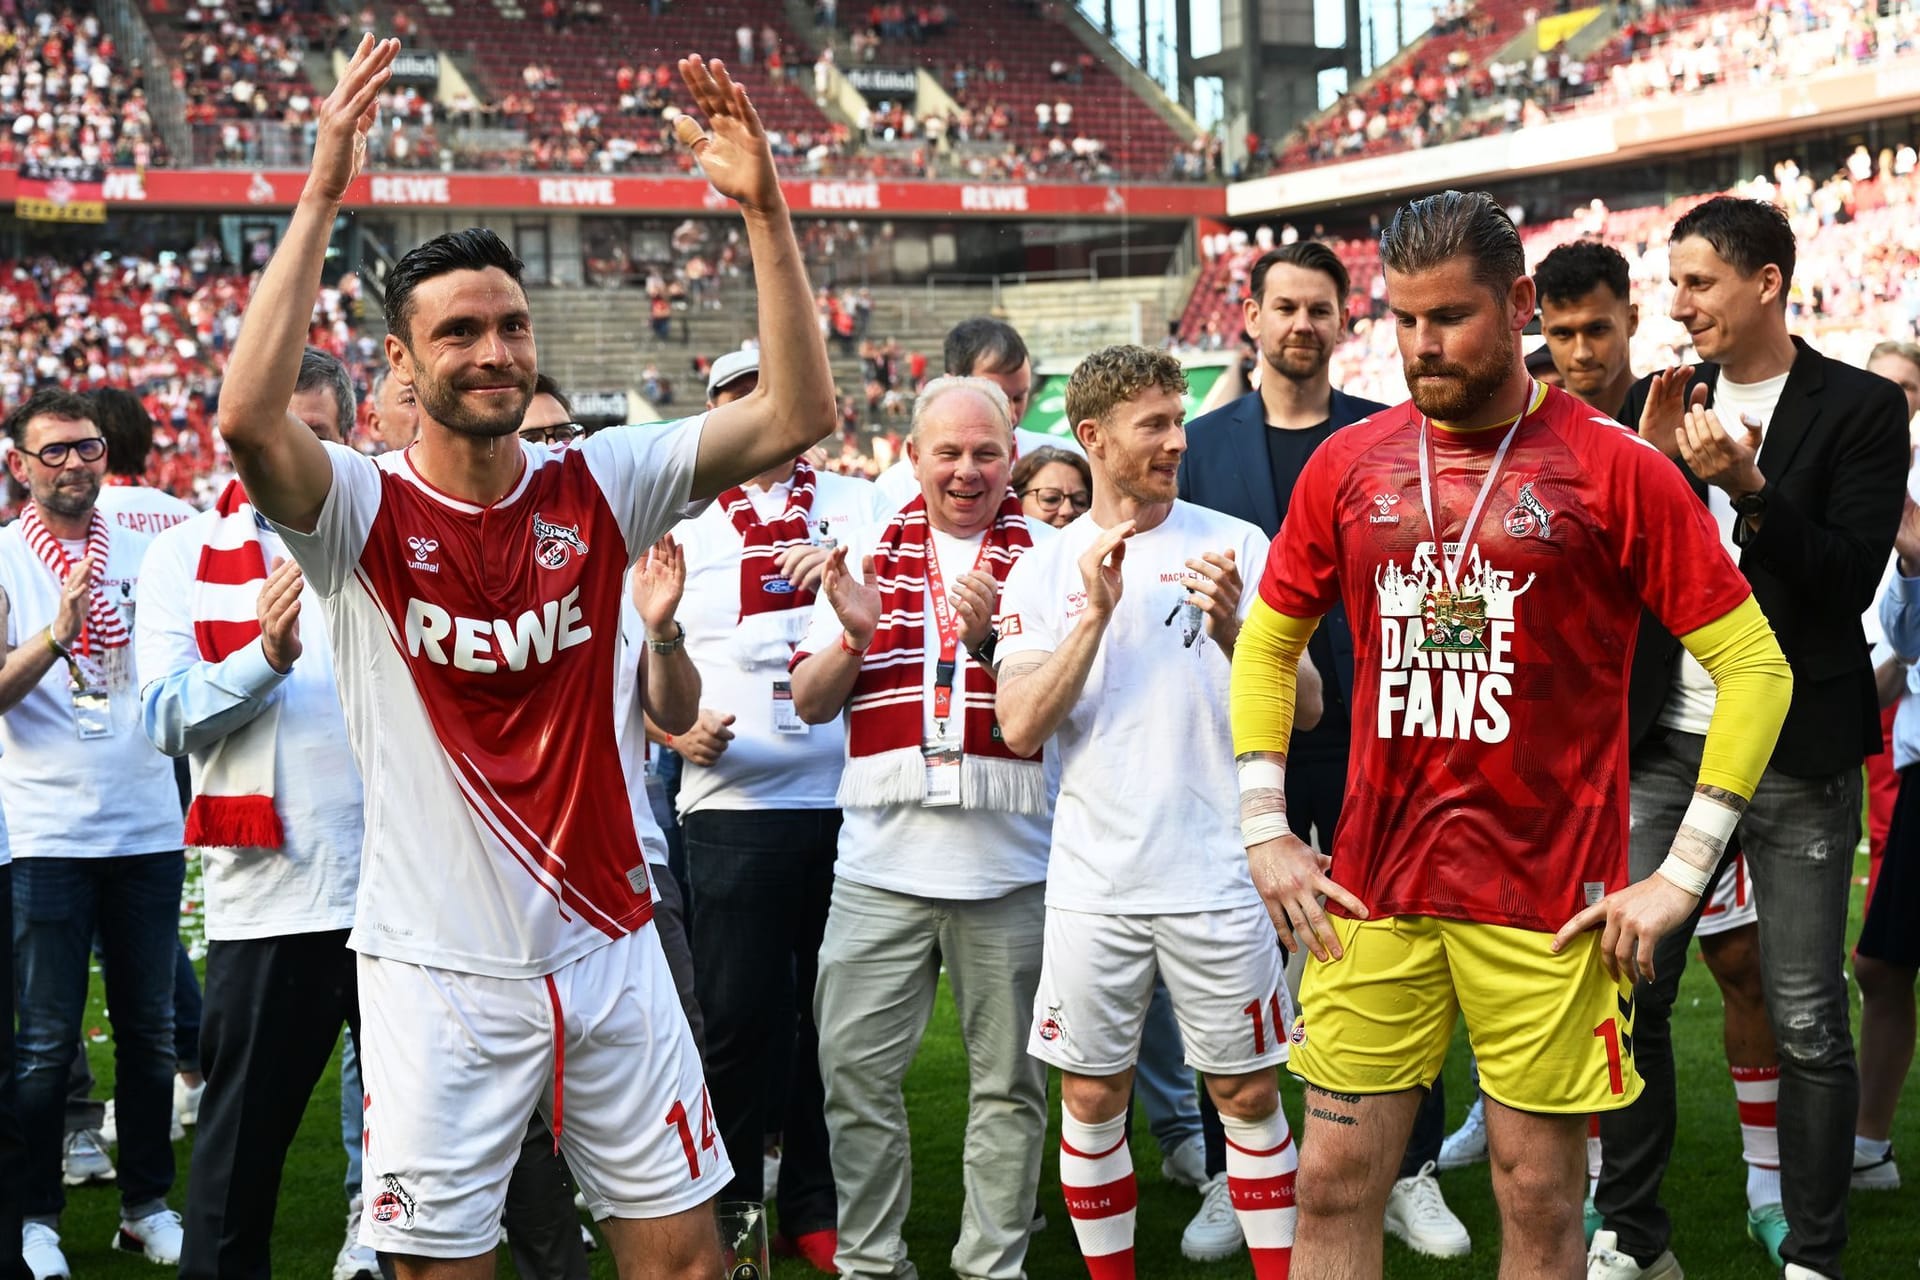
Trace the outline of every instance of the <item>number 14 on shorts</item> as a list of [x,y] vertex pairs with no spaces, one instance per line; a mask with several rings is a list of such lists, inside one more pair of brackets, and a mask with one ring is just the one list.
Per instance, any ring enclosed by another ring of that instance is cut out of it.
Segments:
[[701,1177],[702,1153],[712,1153],[716,1148],[717,1140],[708,1092],[703,1083],[699,1100],[700,1123],[698,1145],[690,1125],[688,1110],[684,1102],[676,1099],[667,1114],[665,1123],[676,1129],[687,1161],[690,1179],[697,1180]]

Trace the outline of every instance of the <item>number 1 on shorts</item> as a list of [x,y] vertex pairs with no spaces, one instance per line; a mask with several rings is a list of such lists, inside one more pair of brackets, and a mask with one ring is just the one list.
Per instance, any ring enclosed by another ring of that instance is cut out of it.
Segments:
[[676,1127],[689,1168],[690,1178],[696,1180],[701,1176],[700,1152],[713,1150],[716,1140],[709,1097],[703,1084],[700,1100],[701,1118],[699,1143],[697,1148],[688,1120],[688,1112],[683,1102],[676,1099],[666,1116],[666,1123]]
[[[1263,1020],[1261,1002],[1256,999],[1243,1007],[1242,1011],[1252,1019],[1254,1034],[1254,1051],[1256,1055],[1266,1053],[1266,1024]],[[1267,1006],[1272,1030],[1276,1043],[1287,1034],[1283,1023],[1278,993],[1277,991],[1268,998]]]

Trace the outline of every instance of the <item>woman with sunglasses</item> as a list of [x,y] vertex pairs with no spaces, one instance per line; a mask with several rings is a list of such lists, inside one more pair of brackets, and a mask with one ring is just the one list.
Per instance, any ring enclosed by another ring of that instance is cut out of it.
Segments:
[[1063,528],[1087,510],[1091,502],[1091,472],[1084,457],[1062,448],[1044,446],[1021,455],[1012,472],[1011,485],[1022,503],[1025,516]]

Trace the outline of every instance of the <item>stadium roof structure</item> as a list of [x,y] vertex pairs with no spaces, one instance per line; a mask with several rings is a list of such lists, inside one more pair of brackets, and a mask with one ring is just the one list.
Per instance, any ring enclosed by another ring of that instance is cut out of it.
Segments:
[[1298,169],[1232,185],[1227,190],[1227,215],[1245,217],[1307,211],[1348,201],[1381,198],[1492,179],[1540,174],[1707,148],[1920,111],[1920,56],[1845,68],[1767,85],[1746,85],[1583,112],[1524,129],[1420,149]]

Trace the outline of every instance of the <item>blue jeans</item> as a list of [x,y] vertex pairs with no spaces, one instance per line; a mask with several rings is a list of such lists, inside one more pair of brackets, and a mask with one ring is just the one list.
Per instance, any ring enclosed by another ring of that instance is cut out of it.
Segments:
[[100,858],[31,858],[15,861],[13,938],[18,997],[16,1089],[27,1153],[20,1183],[24,1217],[55,1221],[64,1205],[61,1169],[64,1106],[75,1044],[80,1040],[88,991],[90,947],[97,930],[114,1033],[120,1190],[124,1213],[137,1217],[163,1206],[176,1174],[170,1132],[175,1057],[173,999],[184,861],[180,850],[160,853]]
[[[1791,1230],[1780,1251],[1785,1260],[1837,1279],[1847,1235],[1847,1207],[1858,1087],[1844,965],[1852,857],[1861,829],[1861,770],[1818,778],[1791,777],[1769,767],[1735,832],[1754,884],[1765,1000],[1780,1059],[1778,1126],[1783,1207]],[[1676,1087],[1670,1016],[1701,908],[1660,942],[1653,962],[1657,978],[1636,987],[1632,1056],[1646,1087],[1632,1107],[1601,1114],[1603,1168],[1594,1201],[1623,1250],[1645,1263],[1666,1249],[1672,1222],[1658,1200],[1676,1128]],[[1631,875],[1642,880],[1663,861],[1693,793],[1705,739],[1670,731],[1662,741],[1643,745],[1632,757]]]
[[[14,1101],[13,1020],[0,1018],[0,1280],[31,1280],[21,1256],[21,1213],[17,1185],[20,1168],[24,1161],[24,1148]],[[0,925],[11,930],[12,865],[0,865]],[[0,991],[13,992],[12,956],[10,951],[0,954]]]

